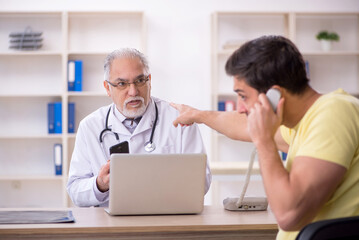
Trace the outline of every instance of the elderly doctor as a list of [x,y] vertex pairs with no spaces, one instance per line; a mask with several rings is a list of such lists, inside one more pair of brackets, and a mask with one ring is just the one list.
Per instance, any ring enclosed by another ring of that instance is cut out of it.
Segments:
[[[109,106],[104,106],[87,116],[80,122],[70,166],[67,188],[68,193],[75,205],[83,207],[94,206],[108,206],[109,194],[109,183],[110,159],[109,148],[119,142],[128,141],[130,153],[206,153],[199,130],[196,125],[177,128],[173,127],[172,122],[178,117],[178,112],[166,102],[157,98],[151,97],[151,75],[146,57],[140,52],[135,49],[124,48],[110,53],[105,60],[104,67],[104,86],[113,103]],[[211,182],[211,175],[208,163],[207,163],[206,186],[207,193]],[[153,145],[146,145],[151,138]]]

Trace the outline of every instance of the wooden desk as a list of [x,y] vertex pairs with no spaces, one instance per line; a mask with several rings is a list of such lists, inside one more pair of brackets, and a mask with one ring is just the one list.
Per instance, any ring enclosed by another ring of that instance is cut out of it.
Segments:
[[205,206],[204,210],[201,214],[195,215],[127,216],[118,216],[114,217],[107,214],[103,208],[71,208],[76,221],[75,223],[52,224],[0,224],[0,239],[109,239],[216,239],[275,239],[277,231],[277,225],[274,217],[271,211],[245,212],[232,212],[224,210],[221,206]]

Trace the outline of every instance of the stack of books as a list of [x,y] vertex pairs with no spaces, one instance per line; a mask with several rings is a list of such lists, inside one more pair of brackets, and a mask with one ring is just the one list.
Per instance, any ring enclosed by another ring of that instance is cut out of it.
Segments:
[[24,31],[25,32],[13,32],[9,34],[10,40],[10,44],[9,48],[13,49],[22,50],[36,50],[42,47],[42,32],[38,32],[32,31],[31,27],[27,27]]

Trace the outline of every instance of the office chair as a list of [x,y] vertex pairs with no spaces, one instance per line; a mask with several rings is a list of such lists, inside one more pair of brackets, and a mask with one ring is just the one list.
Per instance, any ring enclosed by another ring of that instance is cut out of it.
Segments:
[[322,220],[317,222],[311,223],[304,227],[297,236],[296,240],[351,240],[355,240],[359,239],[359,216],[355,216],[353,217],[338,218],[336,219]]

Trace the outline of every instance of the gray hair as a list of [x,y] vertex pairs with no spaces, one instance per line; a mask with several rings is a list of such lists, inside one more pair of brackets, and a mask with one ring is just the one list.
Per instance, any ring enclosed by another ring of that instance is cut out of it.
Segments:
[[144,67],[145,75],[149,75],[149,66],[148,61],[145,55],[136,49],[132,48],[123,48],[114,51],[109,54],[105,59],[104,64],[104,80],[109,80],[110,68],[112,64],[112,62],[116,59],[126,58],[130,58],[132,59],[137,58],[140,60]]

